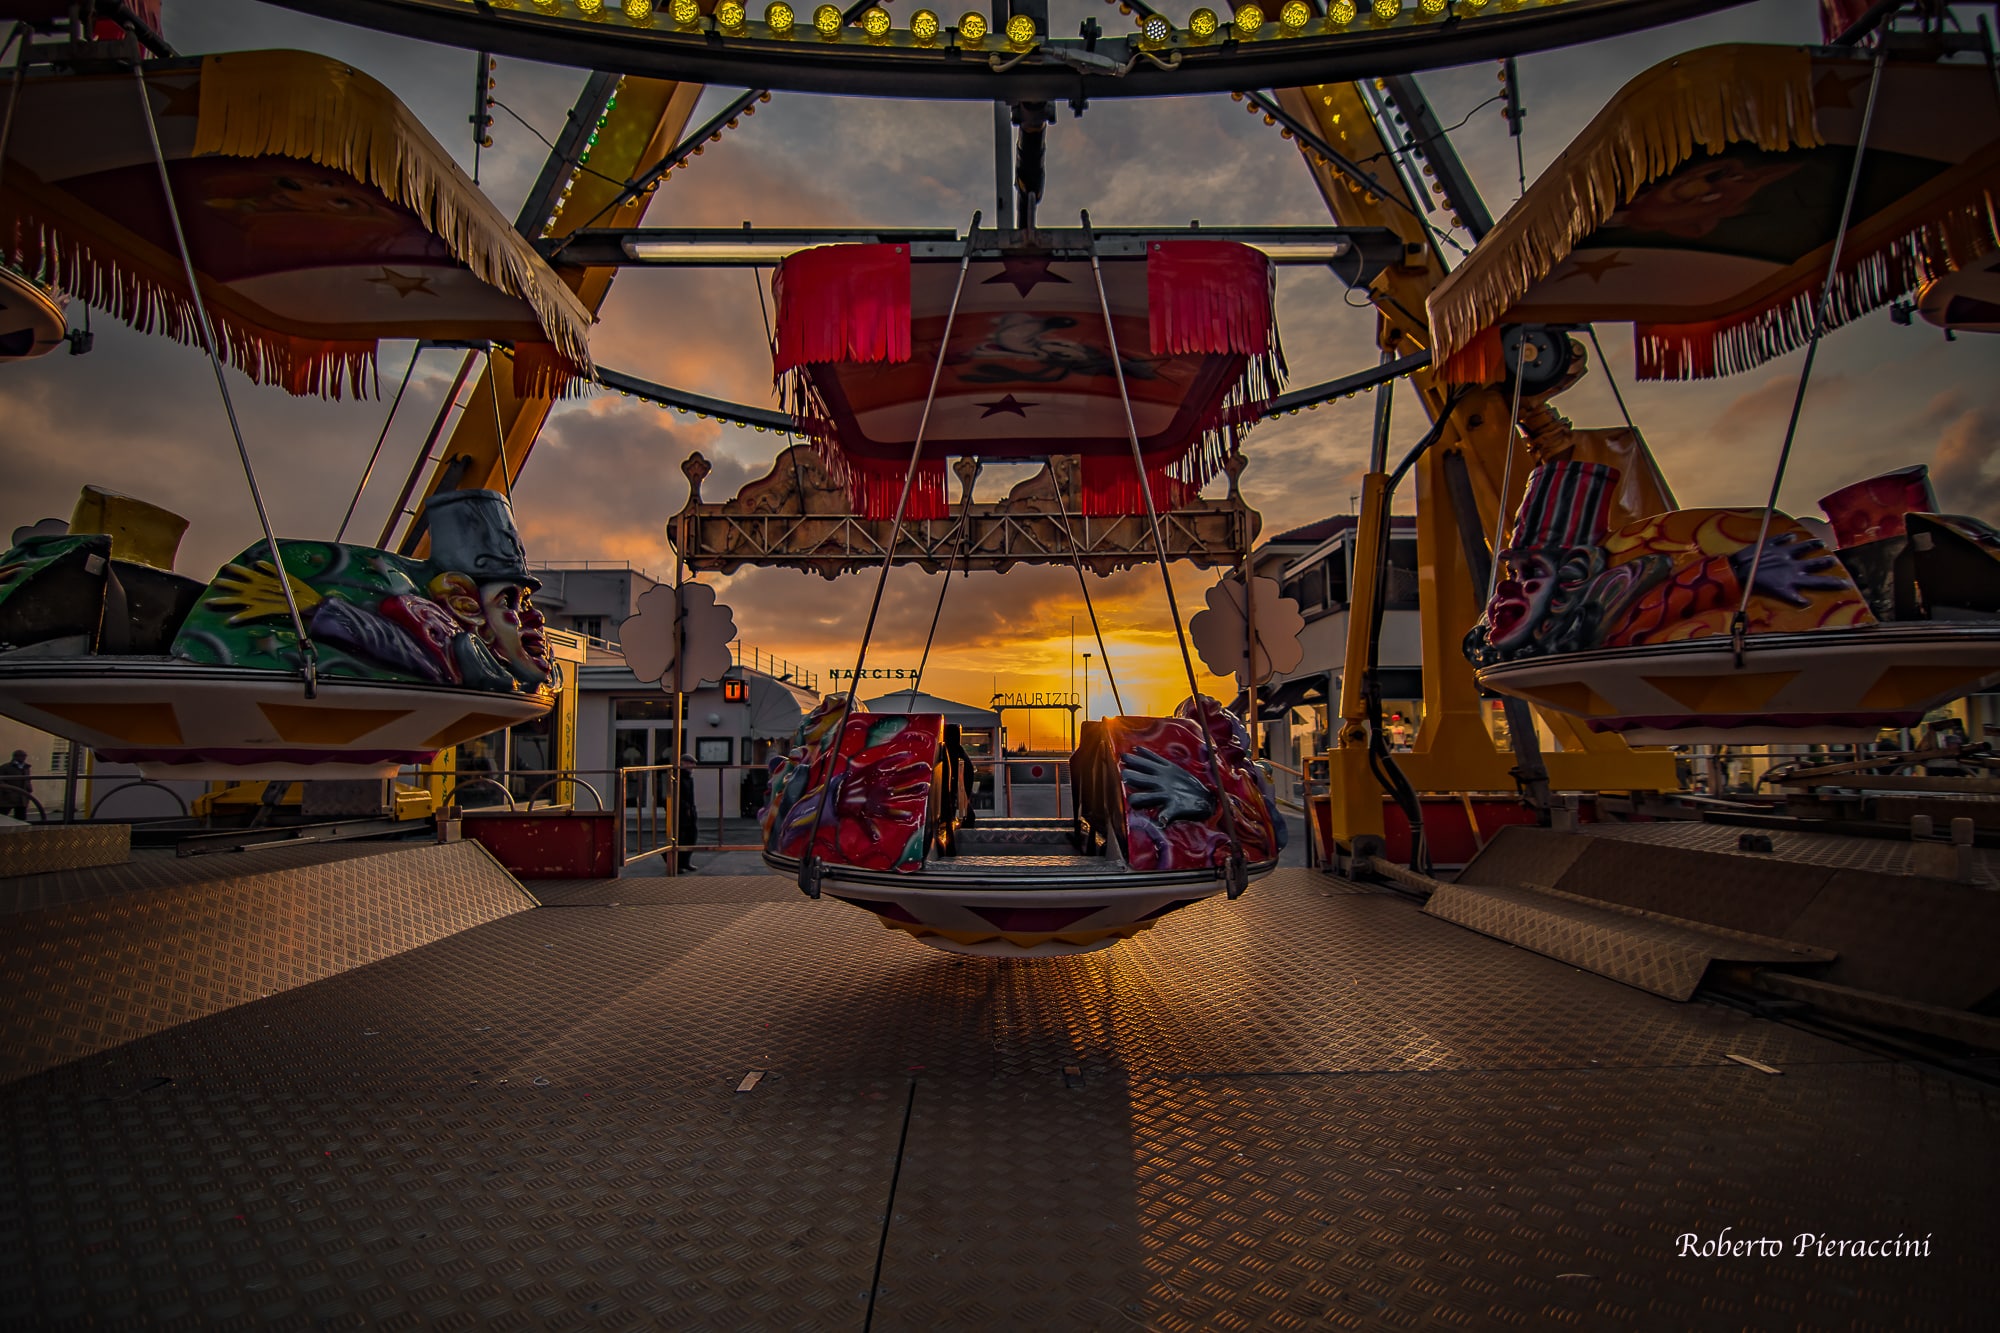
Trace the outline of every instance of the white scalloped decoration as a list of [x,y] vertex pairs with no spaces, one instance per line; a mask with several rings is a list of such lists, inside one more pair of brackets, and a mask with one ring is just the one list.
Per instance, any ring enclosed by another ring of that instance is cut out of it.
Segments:
[[620,624],[620,638],[627,665],[641,681],[658,683],[670,690],[676,658],[676,622],[681,621],[680,640],[686,650],[682,678],[684,688],[691,690],[702,680],[719,681],[734,663],[728,646],[736,637],[732,608],[717,602],[714,588],[706,584],[694,582],[683,585],[685,615],[681,616],[674,586],[661,585],[642,595],[636,602],[636,614]]
[[[1240,688],[1246,687],[1250,654],[1246,651],[1245,602],[1242,579],[1229,576],[1210,588],[1206,595],[1207,609],[1194,614],[1188,625],[1189,638],[1209,670],[1217,676],[1234,676]],[[1300,636],[1305,624],[1297,601],[1282,595],[1277,580],[1260,577],[1252,579],[1257,650],[1254,657],[1255,683],[1265,683],[1275,674],[1292,671],[1303,658]]]

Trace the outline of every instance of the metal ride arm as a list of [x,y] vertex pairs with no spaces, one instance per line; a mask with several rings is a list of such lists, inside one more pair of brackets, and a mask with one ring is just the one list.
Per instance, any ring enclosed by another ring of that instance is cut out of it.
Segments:
[[[1461,640],[1481,613],[1486,589],[1475,584],[1453,499],[1452,471],[1469,475],[1478,512],[1472,521],[1495,550],[1503,515],[1513,512],[1533,465],[1526,437],[1511,429],[1506,385],[1481,386],[1450,401],[1442,377],[1429,367],[1412,372],[1411,382],[1432,422],[1449,412],[1437,441],[1415,464],[1421,649],[1424,685],[1423,720],[1412,751],[1393,758],[1417,793],[1515,790],[1514,756],[1495,743]],[[1267,99],[1252,96],[1291,128],[1333,218],[1344,226],[1391,226],[1405,239],[1404,262],[1381,273],[1368,288],[1378,312],[1378,342],[1385,353],[1403,356],[1429,347],[1425,300],[1445,274],[1426,208],[1405,182],[1431,180],[1477,235],[1486,217],[1456,160],[1421,104],[1413,80],[1394,88],[1385,79],[1375,84],[1383,110],[1397,112],[1412,127],[1404,144],[1385,144],[1368,91],[1352,82],[1280,90]],[[1383,789],[1370,767],[1363,678],[1368,658],[1367,636],[1350,631],[1329,771],[1333,842],[1351,851],[1358,839],[1384,836]],[[1591,732],[1559,714],[1542,715],[1561,748],[1545,756],[1549,785],[1557,790],[1660,789],[1675,783],[1671,754],[1634,752],[1619,739]],[[1372,551],[1385,536],[1391,497],[1387,465],[1378,461],[1364,478],[1356,551]],[[1379,591],[1373,578],[1354,579],[1349,626],[1370,625]],[[1362,181],[1336,163],[1367,163]],[[1406,170],[1394,170],[1393,146],[1405,148]]]
[[[653,196],[650,188],[627,197],[620,183],[640,177],[668,155],[680,140],[703,88],[698,84],[593,74],[550,163],[524,206],[518,227],[532,239],[559,237],[586,226],[637,227]],[[555,401],[547,395],[515,396],[508,352],[500,348],[480,371],[452,433],[437,458],[399,547],[406,554],[423,555],[429,546],[424,503],[439,490],[486,488],[510,492]],[[585,266],[557,270],[593,315],[600,309],[618,269],[612,266]],[[594,134],[586,167],[573,160]]]

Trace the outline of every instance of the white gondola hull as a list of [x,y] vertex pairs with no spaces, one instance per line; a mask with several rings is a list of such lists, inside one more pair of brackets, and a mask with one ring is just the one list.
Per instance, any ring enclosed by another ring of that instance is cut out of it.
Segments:
[[1751,636],[1739,667],[1729,639],[1716,637],[1530,658],[1486,667],[1477,672],[1481,686],[1585,719],[1593,730],[1615,733],[1639,745],[1845,743],[1872,740],[1882,728],[1914,726],[1929,710],[2000,681],[2000,622],[1912,622]]
[[[1063,957],[1105,949],[1148,928],[1172,912],[1225,892],[1220,870],[1135,871],[1112,862],[1068,872],[1047,866],[991,864],[1016,858],[978,858],[972,863],[943,859],[911,873],[869,871],[835,865],[822,865],[821,892],[876,915],[888,929],[904,931],[923,944],[953,953],[996,958]],[[797,861],[767,854],[765,859],[775,870],[796,875]],[[1275,862],[1249,866],[1249,878],[1260,878],[1276,868]]]
[[159,657],[58,658],[14,655],[0,658],[0,714],[85,745],[107,760],[136,764],[145,777],[157,779],[240,780],[391,778],[404,765],[427,762],[439,749],[543,715],[551,705],[548,696],[321,677],[313,700],[305,699],[302,677],[292,673],[199,664]]

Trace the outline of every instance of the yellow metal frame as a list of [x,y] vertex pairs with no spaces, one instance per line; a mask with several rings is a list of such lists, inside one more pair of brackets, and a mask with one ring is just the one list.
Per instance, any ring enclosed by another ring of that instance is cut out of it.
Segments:
[[[1410,377],[1432,421],[1450,410],[1438,441],[1414,467],[1424,714],[1412,751],[1395,755],[1396,764],[1419,793],[1515,790],[1514,756],[1495,744],[1461,640],[1482,612],[1482,597],[1474,590],[1444,469],[1450,455],[1462,456],[1475,485],[1481,529],[1491,537],[1517,503],[1534,463],[1529,437],[1509,428],[1510,403],[1496,386],[1476,390],[1451,403],[1441,378],[1433,368]],[[1405,240],[1405,262],[1386,269],[1370,287],[1379,314],[1378,344],[1400,355],[1430,344],[1424,305],[1445,271],[1413,213],[1321,161],[1300,145],[1334,220],[1344,225],[1389,227]],[[1329,774],[1332,838],[1343,847],[1384,833],[1383,790],[1369,767],[1367,725],[1361,689],[1368,639],[1353,629],[1373,623],[1375,580],[1358,578],[1350,591],[1349,632]],[[1552,789],[1577,791],[1666,789],[1677,785],[1671,752],[1633,749],[1617,738],[1591,732],[1563,714],[1537,711],[1560,747],[1544,756]],[[1278,101],[1353,161],[1389,161],[1359,87],[1341,83],[1279,91]],[[1363,478],[1356,552],[1377,551],[1389,519],[1388,475],[1374,471]],[[1392,175],[1376,183],[1410,203]]]

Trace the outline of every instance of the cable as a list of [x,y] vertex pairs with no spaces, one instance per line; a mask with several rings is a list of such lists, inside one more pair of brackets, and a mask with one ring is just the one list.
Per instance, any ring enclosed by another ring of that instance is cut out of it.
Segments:
[[400,384],[351,501],[335,538],[336,545],[342,541],[385,443],[386,438],[411,379],[413,370],[424,344],[420,341],[414,346]]
[[[492,104],[508,114],[553,152],[559,151],[556,144],[503,101],[493,99]],[[576,170],[599,179],[622,189],[629,183],[580,163],[575,163]]]
[[1051,472],[1066,542],[1069,548],[1105,671],[1106,677],[1114,696],[1114,703],[1121,716],[1125,712],[1091,597],[1074,532],[1070,523],[1060,477],[1056,476],[1052,459]]
[[1407,140],[1403,148],[1385,151],[1355,160],[1358,166],[1381,159],[1397,157],[1407,153],[1420,151],[1423,146],[1434,142],[1463,127],[1481,110],[1506,96],[1504,92],[1495,95],[1478,104],[1456,123],[1439,129],[1436,133],[1419,138]]
[[901,528],[922,455],[922,449],[976,239],[981,213],[975,210],[965,241],[953,297],[946,318],[924,406],[921,412],[882,565],[848,689],[844,696],[840,717],[829,733],[831,748],[823,752],[827,761],[827,777],[817,794],[797,878],[798,887],[813,899],[821,897],[816,869],[818,832],[826,809],[834,797],[835,767],[838,763],[847,721],[852,715],[863,667],[890,571],[893,566]]
[[275,579],[287,608],[300,652],[306,699],[317,697],[317,651],[306,631],[290,577],[285,567],[226,381],[216,344],[217,340],[201,291],[174,196],[143,70],[135,65],[133,71],[144,120],[173,230],[203,346],[207,352],[272,561]]
[[1159,562],[1168,605],[1190,690],[1190,701],[1200,718],[1204,756],[1232,853],[1225,871],[1226,895],[1233,900],[1248,886],[1243,843],[1216,758],[1210,702],[1200,689],[1172,581],[1169,558],[1151,486],[1146,470],[1108,297],[1089,214],[1085,209],[1080,215],[1088,247],[1107,337],[1107,346],[1126,421],[1131,454]]
[[495,346],[489,343],[486,355],[485,377],[489,387],[489,396],[495,417],[496,444],[500,465],[503,491],[511,506],[511,466],[507,457],[505,431],[497,390]]
[[1838,267],[1848,232],[1877,101],[1887,50],[1886,44],[1876,50],[1868,95],[1840,218],[1819,300],[1815,302],[1813,325],[1779,457],[1748,570],[1743,580],[1741,599],[1730,626],[1736,667],[1741,668],[1747,632],[1747,610],[1759,573],[1771,523],[1795,439],[1807,387],[1827,321],[1827,310],[1838,275]]

